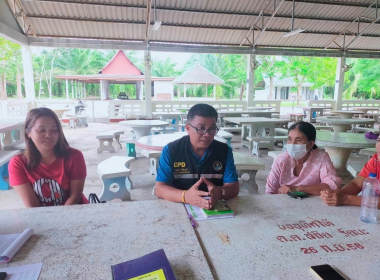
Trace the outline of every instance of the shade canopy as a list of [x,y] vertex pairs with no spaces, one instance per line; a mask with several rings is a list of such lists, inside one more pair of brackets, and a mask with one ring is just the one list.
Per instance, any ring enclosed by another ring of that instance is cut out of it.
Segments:
[[194,65],[189,69],[178,77],[172,82],[175,84],[210,84],[217,85],[224,84],[224,81],[199,64],[200,63],[198,63]]

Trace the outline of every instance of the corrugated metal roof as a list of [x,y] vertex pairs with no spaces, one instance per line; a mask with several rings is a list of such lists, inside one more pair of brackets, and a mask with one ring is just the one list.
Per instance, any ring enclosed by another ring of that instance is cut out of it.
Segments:
[[[90,38],[104,40],[144,41],[146,32],[147,0],[90,0],[52,0],[24,1],[20,0],[26,14],[29,18],[37,37],[70,38]],[[158,32],[150,32],[150,40],[156,42],[164,42],[189,44],[229,45],[236,46],[241,44],[252,24],[263,9],[273,10],[273,1],[263,0],[219,0],[197,1],[157,0],[157,19],[163,22]],[[304,28],[306,32],[286,38],[282,38],[282,33],[289,31],[291,24],[292,1],[286,0],[282,5],[264,33],[257,45],[271,47],[324,48],[340,33],[348,28],[353,33],[357,32],[357,24],[351,22],[361,16],[360,32],[370,25],[364,18],[375,18],[375,8],[368,8],[374,0],[324,0],[296,2],[295,11],[295,28]],[[350,46],[350,49],[363,50],[380,50],[380,23],[376,23],[360,38]],[[335,39],[337,43],[342,46],[344,37]],[[330,44],[330,48],[339,48],[334,44]],[[249,45],[249,41],[245,41],[244,46]],[[255,36],[261,33],[256,29]],[[264,21],[270,20],[268,14]],[[153,24],[153,13],[150,18]],[[252,42],[252,34],[248,39]],[[346,41],[352,40],[347,36]],[[261,26],[261,21],[256,25]]]

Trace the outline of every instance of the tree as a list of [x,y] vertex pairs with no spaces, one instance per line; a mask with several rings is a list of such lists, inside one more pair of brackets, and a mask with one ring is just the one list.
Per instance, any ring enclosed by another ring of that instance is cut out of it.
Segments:
[[170,59],[171,58],[167,58],[165,61],[156,59],[152,60],[152,68],[151,70],[152,76],[161,77],[175,77],[179,75],[179,71],[175,69],[177,63],[173,63]]
[[275,75],[282,72],[285,65],[285,61],[277,59],[275,56],[258,56],[257,58],[258,60],[261,64],[259,68],[261,68],[259,73],[265,74],[269,77],[270,81],[270,89],[269,100],[273,100],[274,79]]
[[5,39],[0,37],[0,99],[7,99],[7,76],[10,83],[17,83],[17,90],[20,98],[21,88],[21,81],[22,65],[22,61],[21,46],[17,44]]

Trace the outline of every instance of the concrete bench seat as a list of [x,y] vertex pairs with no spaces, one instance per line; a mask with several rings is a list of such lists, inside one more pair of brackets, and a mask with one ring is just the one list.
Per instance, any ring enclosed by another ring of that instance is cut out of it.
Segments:
[[354,178],[356,178],[358,174],[359,174],[364,166],[365,165],[359,164],[352,164],[347,166],[347,169]]
[[317,130],[322,130],[333,131],[333,127],[331,126],[316,125],[315,128]]
[[283,143],[283,148],[286,144],[286,142],[288,138],[288,136],[269,136],[267,137],[247,137],[246,140],[249,140],[247,141],[252,142],[252,155],[257,155],[255,156],[260,157],[260,143],[271,141],[282,141]]
[[[111,130],[110,131],[106,131],[98,134],[97,137],[99,141],[100,145],[98,149],[97,148],[97,153],[101,153],[104,151],[108,151],[112,153],[115,153],[115,149],[112,144],[113,143],[113,139],[115,139],[116,145],[117,143],[119,149],[122,149],[122,146],[120,142],[120,135],[125,133],[123,132],[125,131]],[[107,146],[103,143],[108,142]]]
[[103,189],[101,194],[99,198],[102,201],[108,201],[114,199],[120,199],[124,201],[130,200],[130,193],[127,191],[132,189],[132,182],[129,177],[131,174],[129,167],[130,162],[134,161],[136,159],[132,157],[118,156],[113,156],[99,163],[97,167],[97,171],[99,175],[103,182]]
[[379,130],[375,130],[374,128],[356,127],[355,126],[352,130],[352,132],[364,133],[371,132],[375,133],[376,134],[380,134],[380,131]]
[[275,128],[275,132],[276,136],[287,135],[288,135],[288,129],[282,128]]
[[20,141],[22,142],[14,143],[13,143],[9,145],[4,146],[3,149],[5,151],[12,151],[17,150],[21,152],[24,152],[26,149],[26,145],[25,141]]
[[276,159],[278,155],[279,155],[285,151],[269,151],[268,154],[268,156],[274,158],[272,159]]
[[9,185],[7,181],[5,181],[5,178],[8,177],[8,165],[10,160],[15,156],[22,152],[19,150],[13,150],[7,151],[3,150],[5,151],[0,151],[0,190],[9,190]]
[[160,151],[155,151],[143,150],[142,149],[141,154],[146,157],[150,160],[150,174],[157,176],[157,172],[159,160],[160,157],[162,152]]
[[230,133],[234,132],[241,133],[242,129],[241,127],[221,127],[220,129],[221,131],[232,132]]
[[69,123],[70,127],[75,129],[77,126],[80,127],[88,127],[88,125],[87,120],[88,116],[74,115],[66,115],[66,117],[69,121]]
[[[255,179],[256,174],[258,170],[265,170],[265,164],[263,163],[258,159],[254,157],[252,157],[248,155],[236,152],[233,152],[233,155],[235,164],[239,178],[241,178],[243,182],[242,187],[246,188],[250,193],[253,193],[258,191],[258,187],[256,182]],[[243,176],[241,175],[246,174],[250,177],[246,178],[245,179],[246,176],[241,177]]]
[[367,148],[365,149],[361,149],[359,152],[359,154],[363,155],[367,155],[369,160],[373,155],[377,153],[377,152],[376,148]]
[[290,121],[293,122],[299,122],[303,121],[303,118],[307,116],[301,113],[289,113],[290,117]]

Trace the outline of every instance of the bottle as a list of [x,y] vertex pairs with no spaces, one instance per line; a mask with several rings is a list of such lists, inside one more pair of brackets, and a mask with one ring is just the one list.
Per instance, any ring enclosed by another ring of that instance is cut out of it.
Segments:
[[364,180],[362,194],[361,211],[360,218],[362,222],[369,223],[377,223],[377,219],[378,203],[380,186],[379,182],[375,173],[370,173],[368,178]]

